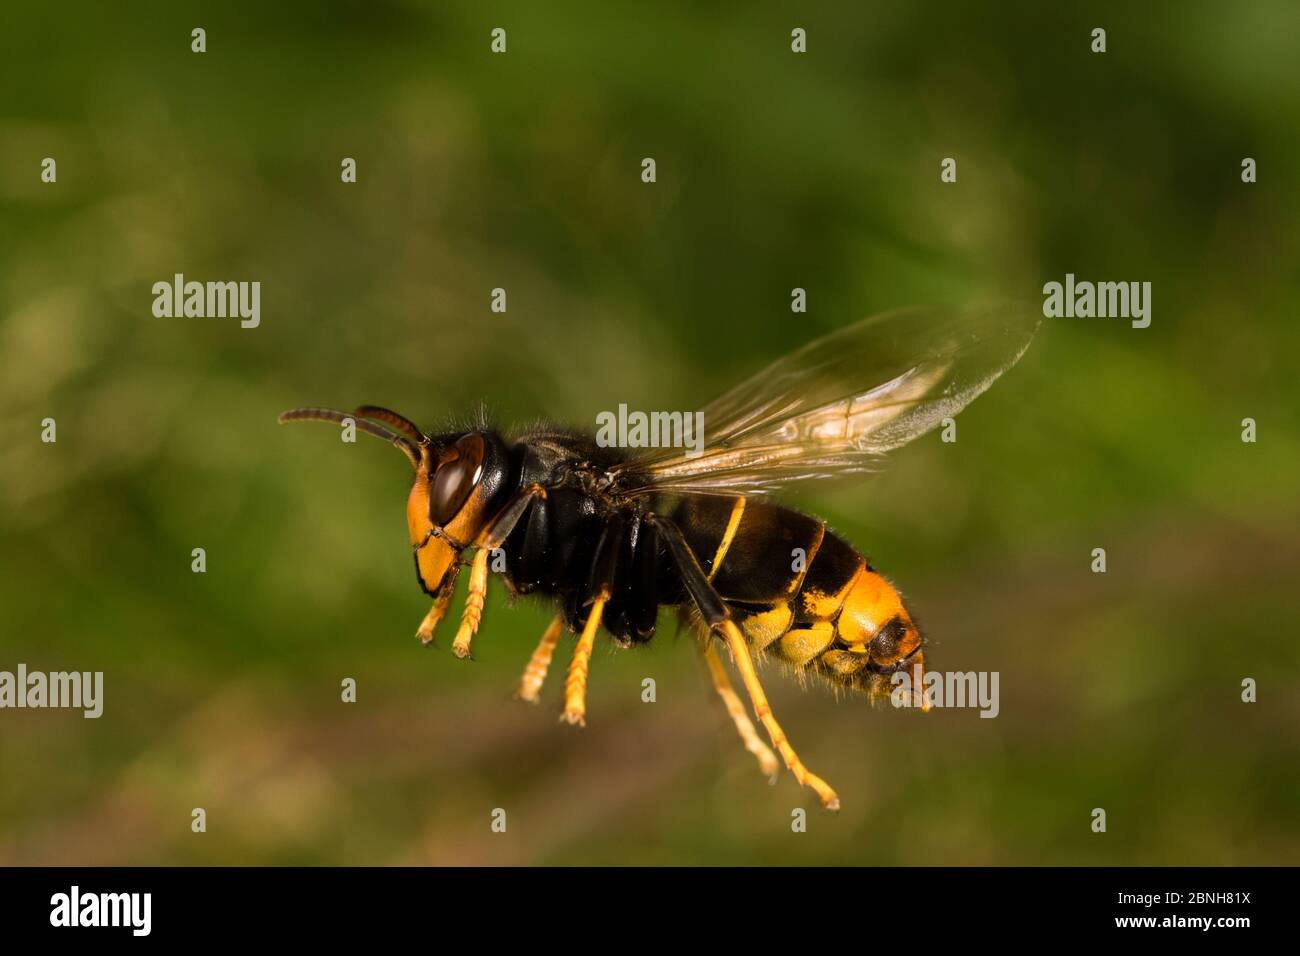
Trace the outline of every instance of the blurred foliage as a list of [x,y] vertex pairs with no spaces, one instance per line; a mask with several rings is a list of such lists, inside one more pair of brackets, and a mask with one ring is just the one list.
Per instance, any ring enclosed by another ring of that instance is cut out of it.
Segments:
[[[106,713],[0,712],[0,863],[1296,863],[1300,706],[1297,344],[1300,87],[1294,3],[657,5],[413,2],[9,4],[0,22],[0,668],[106,671]],[[432,427],[485,401],[504,424],[545,416],[587,425],[604,408],[693,408],[789,348],[865,314],[901,305],[1028,298],[1069,271],[1086,280],[1151,280],[1154,321],[1050,320],[1021,364],[962,416],[956,445],[925,438],[871,482],[798,496],[902,585],[928,632],[934,667],[1001,671],[1001,714],[892,712],[806,690],[766,668],[775,708],[808,764],[839,787],[846,810],[791,834],[790,808],[816,803],[787,776],[766,788],[668,620],[649,649],[596,653],[587,730],[560,727],[556,674],[540,710],[507,699],[548,613],[532,602],[509,608],[495,582],[472,664],[418,648],[412,633],[427,605],[413,582],[403,520],[406,466],[377,442],[342,445],[327,428],[279,429],[274,415],[291,405],[385,403]],[[151,283],[174,275],[262,281],[262,324],[151,317]],[[809,289],[808,315],[789,313],[792,287]],[[489,54],[489,30],[508,29],[508,54]],[[939,183],[942,157],[958,157],[958,183]],[[359,183],[339,183],[342,157],[358,159]],[[1238,702],[1245,676],[1259,680],[1259,704]],[[807,28],[809,53],[790,53],[791,27]],[[508,834],[489,833],[492,808],[508,809]],[[1107,548],[1109,573],[1089,573],[1092,548]],[[1089,831],[1091,808],[1108,809],[1109,833]],[[487,309],[494,286],[508,289],[508,314]],[[38,180],[44,156],[58,158],[57,185]],[[338,702],[345,676],[359,681],[359,703]],[[1259,183],[1240,182],[1242,157],[1258,159]],[[1108,53],[1089,53],[1089,32],[1108,29]],[[58,444],[38,441],[44,417],[58,419]],[[658,183],[639,182],[643,156],[657,158]],[[190,573],[190,550],[207,548],[208,573]],[[658,680],[658,703],[640,703],[641,678]],[[208,809],[208,834],[188,830],[195,806]],[[207,29],[208,53],[190,53],[192,27]],[[1245,416],[1260,422],[1256,445],[1238,437]]]

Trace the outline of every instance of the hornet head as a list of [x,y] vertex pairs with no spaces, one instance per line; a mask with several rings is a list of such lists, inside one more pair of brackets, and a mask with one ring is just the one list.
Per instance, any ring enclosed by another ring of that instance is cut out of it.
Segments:
[[430,437],[402,415],[377,406],[361,406],[351,413],[323,408],[302,408],[281,413],[278,422],[313,421],[333,422],[381,438],[402,451],[412,465],[414,475],[406,506],[407,525],[421,587],[433,597],[454,583],[461,550],[475,543],[491,516],[509,473],[505,444],[493,431],[479,430]]

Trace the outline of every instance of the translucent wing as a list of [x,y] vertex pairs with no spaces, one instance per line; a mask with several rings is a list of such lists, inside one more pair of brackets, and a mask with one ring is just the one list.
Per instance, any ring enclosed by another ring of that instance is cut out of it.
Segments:
[[1038,326],[1041,314],[1036,307],[1003,307],[977,311],[909,309],[880,314],[823,337],[781,359],[703,409],[704,453],[694,456],[679,449],[658,450],[615,467],[614,473],[631,493],[766,494],[792,482],[874,471],[888,452],[929,431],[973,401],[1024,353]]

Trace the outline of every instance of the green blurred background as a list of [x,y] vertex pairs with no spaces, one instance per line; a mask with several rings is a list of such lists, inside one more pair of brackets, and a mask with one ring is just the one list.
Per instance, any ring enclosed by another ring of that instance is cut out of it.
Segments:
[[[235,3],[11,4],[0,17],[0,669],[104,670],[105,715],[96,722],[67,711],[0,712],[0,863],[458,863],[1281,864],[1300,860],[1297,345],[1300,85],[1296,6],[1280,2],[907,4]],[[765,673],[776,711],[807,763],[839,788],[845,810],[830,818],[787,775],[766,787],[668,617],[648,649],[596,650],[586,731],[560,726],[556,673],[536,709],[508,697],[549,613],[492,589],[473,664],[418,647],[412,632],[428,605],[414,583],[403,517],[408,467],[376,441],[344,446],[328,427],[278,428],[275,414],[296,404],[388,404],[431,428],[484,402],[504,425],[548,416],[585,426],[606,408],[693,408],[812,336],[893,306],[1028,298],[1069,271],[1081,279],[1152,281],[1154,322],[1052,319],[1020,364],[962,417],[955,446],[930,436],[897,454],[892,469],[857,486],[807,489],[796,502],[826,519],[900,585],[928,632],[934,668],[1001,672],[1001,714],[891,712]],[[179,272],[193,279],[262,281],[262,323],[151,317],[151,284]],[[791,833],[791,809],[810,809],[808,833]],[[491,28],[507,29],[508,53],[489,53]],[[39,182],[43,157],[58,159],[58,184]],[[344,156],[357,158],[359,183],[339,182]],[[806,316],[788,308],[794,286],[809,290]],[[1259,703],[1240,703],[1242,678],[1258,680]],[[791,28],[807,29],[809,53],[790,52]],[[1094,26],[1108,29],[1108,53],[1089,52]],[[44,417],[58,419],[58,444],[39,442]],[[1259,161],[1258,184],[1240,182],[1244,156]],[[340,703],[342,678],[358,680],[358,703]],[[1095,547],[1107,548],[1109,573],[1089,572]],[[193,27],[206,28],[208,53],[189,52]],[[191,808],[207,809],[208,832],[190,832]],[[193,547],[207,549],[207,574],[190,573]],[[496,286],[508,289],[508,313],[488,310]],[[1258,420],[1258,443],[1240,441],[1242,418]],[[945,156],[959,161],[955,185],[938,178]],[[1090,831],[1092,808],[1107,809],[1108,833]],[[657,703],[640,702],[642,678],[657,679]],[[657,159],[658,183],[639,180],[645,156]],[[488,829],[496,807],[508,811],[506,834]]]

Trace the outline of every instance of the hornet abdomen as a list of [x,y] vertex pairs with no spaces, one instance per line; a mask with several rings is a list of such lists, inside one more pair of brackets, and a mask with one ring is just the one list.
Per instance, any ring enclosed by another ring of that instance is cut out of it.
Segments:
[[838,684],[879,696],[890,693],[890,675],[901,668],[923,667],[922,639],[898,593],[857,551],[827,529],[824,523],[780,506],[750,498],[700,497],[683,500],[674,515],[709,579],[753,648]]

